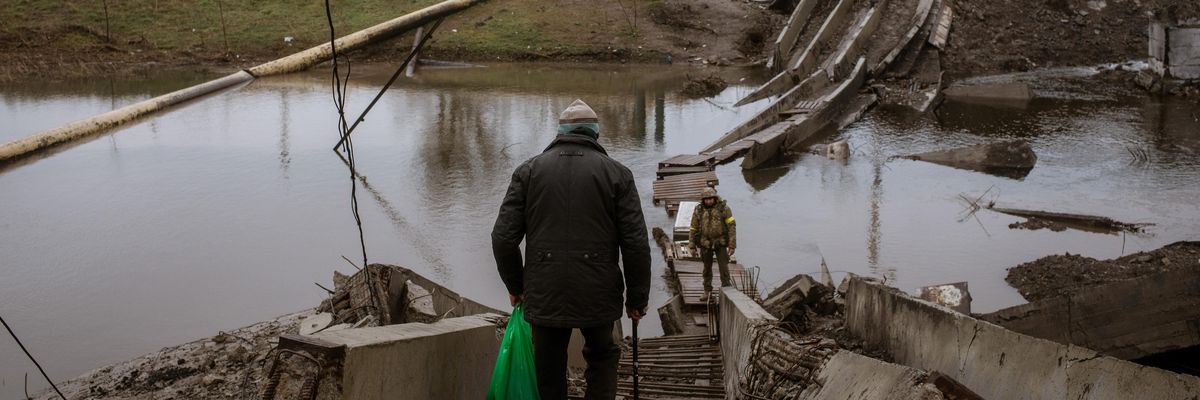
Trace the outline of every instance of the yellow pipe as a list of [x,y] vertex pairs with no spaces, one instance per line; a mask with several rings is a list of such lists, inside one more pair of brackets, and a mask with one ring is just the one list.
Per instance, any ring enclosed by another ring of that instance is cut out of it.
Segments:
[[[339,38],[335,41],[338,51],[350,51],[376,41],[392,37],[416,28],[434,20],[445,17],[480,3],[485,0],[448,0]],[[329,44],[326,43],[247,70],[256,77],[260,77],[301,71],[331,58],[332,52]]]
[[180,103],[232,86],[250,81],[255,78],[244,70],[233,74],[211,81],[176,91],[75,122],[64,125],[4,144],[0,148],[0,161],[6,161],[77,139],[104,131]]
[[[102,114],[68,124],[0,145],[0,162],[7,162],[34,152],[44,150],[71,141],[94,135],[184,102],[262,77],[301,71],[332,58],[331,46],[327,43],[211,81],[179,90]],[[392,37],[463,10],[486,0],[448,0],[336,39],[338,50],[348,52],[378,41]]]

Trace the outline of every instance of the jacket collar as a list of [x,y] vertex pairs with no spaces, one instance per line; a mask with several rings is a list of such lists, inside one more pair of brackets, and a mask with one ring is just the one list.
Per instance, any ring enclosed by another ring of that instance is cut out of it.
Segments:
[[575,144],[590,147],[606,155],[607,153],[603,146],[599,144],[597,140],[584,135],[571,133],[557,135],[555,139],[545,148],[543,152],[548,151],[554,147],[565,144]]

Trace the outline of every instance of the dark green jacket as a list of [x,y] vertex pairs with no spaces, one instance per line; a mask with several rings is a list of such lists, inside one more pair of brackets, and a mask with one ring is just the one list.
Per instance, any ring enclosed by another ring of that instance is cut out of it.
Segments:
[[[609,157],[603,147],[592,138],[576,134],[561,134],[542,153],[519,166],[515,171],[499,212],[492,234],[493,249],[499,273],[510,294],[524,294],[525,318],[534,325],[553,327],[592,327],[611,323],[621,318],[624,305],[638,309],[646,309],[650,282],[650,250],[642,208],[632,173],[626,167]],[[525,240],[524,260],[518,245]],[[618,263],[619,256],[623,259],[624,269]]]
[[716,203],[711,207],[705,207],[702,203],[694,208],[690,225],[689,246],[707,249],[714,249],[723,247],[736,248],[736,224],[732,212],[724,200],[718,198]]

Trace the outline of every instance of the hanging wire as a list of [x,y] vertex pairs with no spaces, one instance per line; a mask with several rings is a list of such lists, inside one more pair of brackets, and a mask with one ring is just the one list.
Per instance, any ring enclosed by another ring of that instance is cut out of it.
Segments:
[[0,324],[2,324],[20,348],[33,363],[42,375],[60,397],[64,400],[66,400],[66,398],[53,381],[48,375],[40,364],[27,349],[12,329],[3,318],[4,317],[0,316]]
[[[332,56],[332,90],[333,100],[338,116],[338,130],[342,149],[346,155],[343,159],[346,163],[350,172],[351,196],[351,210],[357,227],[360,245],[364,278],[370,294],[371,306],[377,314],[382,313],[371,271],[367,268],[369,264],[367,251],[365,245],[365,237],[357,197],[357,185],[355,181],[357,174],[355,167],[354,148],[353,143],[349,135],[350,129],[345,116],[345,101],[351,69],[349,59],[338,54],[336,46],[336,34],[329,0],[324,1],[330,36],[330,45]],[[345,77],[340,74],[339,65],[344,58],[346,68]]]

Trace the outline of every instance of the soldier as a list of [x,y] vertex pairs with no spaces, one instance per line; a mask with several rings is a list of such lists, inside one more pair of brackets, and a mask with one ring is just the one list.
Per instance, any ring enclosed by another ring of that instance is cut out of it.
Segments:
[[[567,349],[573,329],[580,329],[585,341],[583,355],[588,365],[585,375],[588,399],[612,399],[616,397],[620,351],[611,332],[623,309],[632,320],[639,320],[646,312],[650,282],[650,251],[640,199],[631,170],[609,156],[597,141],[600,127],[596,113],[582,101],[577,100],[560,114],[558,135],[543,153],[525,162],[516,169],[500,209],[492,235],[494,253],[500,275],[509,292],[512,304],[524,302],[525,316],[532,328],[536,374],[541,400],[567,399]],[[525,240],[524,257],[519,246]]]
[[701,204],[693,212],[690,226],[689,247],[694,255],[698,248],[704,266],[703,271],[704,294],[701,300],[707,302],[710,298],[712,275],[712,265],[715,256],[718,265],[722,287],[733,286],[728,267],[729,257],[734,254],[736,246],[736,229],[735,220],[730,209],[724,200],[719,198],[715,189],[707,186],[702,192]]

